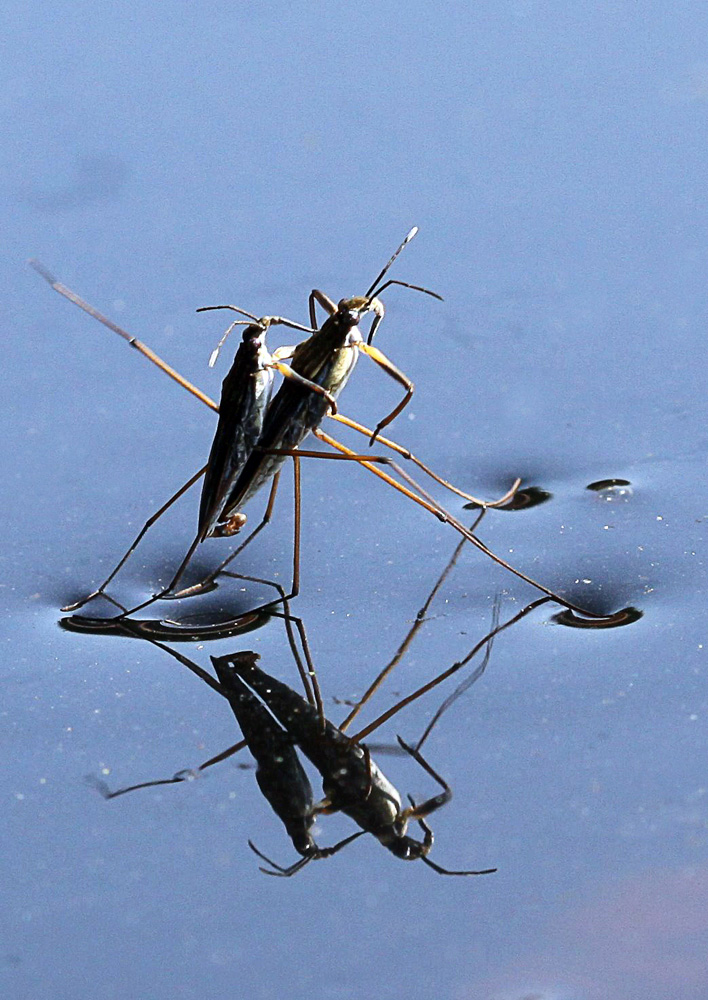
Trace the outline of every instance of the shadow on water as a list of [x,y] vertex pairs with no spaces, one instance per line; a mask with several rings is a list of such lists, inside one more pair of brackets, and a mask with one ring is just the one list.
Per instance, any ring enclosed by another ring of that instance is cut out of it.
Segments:
[[272,618],[272,614],[265,608],[243,613],[233,618],[220,621],[190,622],[176,622],[165,619],[132,619],[128,622],[118,618],[92,618],[87,616],[73,615],[60,619],[59,624],[62,629],[75,633],[149,639],[178,642],[199,642],[229,638],[259,629]]
[[[535,486],[524,486],[522,482],[521,487],[516,491],[514,495],[508,502],[495,508],[502,511],[516,511],[533,508],[547,502],[552,499],[553,494],[550,492]],[[474,503],[464,505],[464,509],[469,510],[479,509],[479,505]]]

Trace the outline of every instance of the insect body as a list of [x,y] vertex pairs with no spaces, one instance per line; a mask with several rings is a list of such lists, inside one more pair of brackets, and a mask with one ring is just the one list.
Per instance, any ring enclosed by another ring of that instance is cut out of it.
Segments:
[[[405,860],[422,859],[439,873],[461,875],[486,874],[495,870],[451,872],[441,868],[427,858],[433,844],[433,833],[424,821],[425,817],[447,803],[452,796],[451,789],[427,763],[418,752],[399,739],[399,743],[441,786],[444,791],[420,804],[403,809],[400,795],[371,758],[367,747],[352,742],[344,733],[327,720],[322,720],[316,709],[286,685],[262,671],[256,664],[257,654],[228,658],[239,676],[261,699],[294,741],[322,775],[325,799],[319,810],[328,813],[342,811],[396,856]],[[419,842],[406,833],[410,819],[417,820],[424,832],[424,839]]]
[[[223,383],[219,419],[208,462],[149,519],[114,569],[98,588],[81,600],[65,607],[64,611],[74,611],[101,594],[126,562],[149,528],[172,504],[204,474],[205,478],[202,492],[197,535],[168,590],[178,581],[198,544],[210,535],[230,535],[238,531],[245,521],[245,516],[237,517],[224,512],[230,487],[247,461],[261,434],[264,414],[271,395],[275,369],[288,376],[288,367],[279,360],[278,353],[270,355],[264,342],[270,325],[282,324],[309,332],[309,328],[280,317],[250,317],[251,322],[236,321],[230,326],[245,325],[242,340],[231,367]],[[314,386],[311,390],[322,394],[320,387]],[[294,376],[303,385],[305,380]]]
[[[365,344],[358,328],[365,313],[376,309],[377,299],[344,299],[318,331],[295,348],[290,365],[293,372],[326,391],[326,396],[308,392],[292,380],[285,380],[266,412],[257,449],[252,452],[229,493],[225,506],[227,511],[237,511],[279,470],[288,455],[294,451],[310,431],[317,429],[331,406],[331,399],[336,398],[346,385],[355,366],[360,350],[370,353],[379,364],[407,387],[409,395],[413,385],[381,354]],[[387,417],[380,426],[390,421]]]
[[275,369],[304,390],[321,398],[323,411],[336,408],[333,396],[325,389],[305,378],[280,361],[283,352],[268,353],[265,343],[265,334],[271,325],[282,323],[301,330],[309,330],[281,317],[263,317],[255,323],[247,325],[233,364],[223,383],[219,407],[219,419],[206,468],[199,513],[198,542],[210,536],[227,536],[236,533],[245,522],[245,515],[231,512],[230,497],[234,486],[261,437],[265,413],[270,401]]

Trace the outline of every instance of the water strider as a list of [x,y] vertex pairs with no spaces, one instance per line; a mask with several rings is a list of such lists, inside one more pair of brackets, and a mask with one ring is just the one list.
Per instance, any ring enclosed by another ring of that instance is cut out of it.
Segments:
[[[365,344],[357,327],[368,311],[375,314],[369,341],[384,315],[384,308],[377,295],[392,283],[425,291],[429,290],[392,279],[376,287],[405,245],[416,233],[412,229],[365,296],[341,300],[338,306],[316,289],[310,295],[310,315],[314,326],[316,302],[331,312],[323,326],[293,350],[290,371],[321,388],[321,393],[296,384],[288,377],[264,413],[261,433],[249,455],[241,448],[242,465],[235,465],[239,472],[229,477],[229,487],[219,497],[217,524],[227,524],[226,535],[241,526],[246,518],[240,509],[265,483],[275,476],[287,456],[338,458],[356,461],[451,526],[490,558],[575,613],[593,620],[612,622],[614,616],[602,615],[581,607],[553,592],[494,553],[387,457],[359,455],[319,429],[319,425],[351,374],[359,352],[364,352],[406,388],[405,398],[372,431],[344,417],[334,416],[356,429],[369,434],[372,442],[409,400],[413,387],[409,380],[370,344]],[[41,274],[63,295],[117,332],[209,406],[217,407],[144,346],[84,302],[38,267]],[[274,488],[263,521],[238,549],[227,557],[205,580],[182,594],[204,591],[270,518],[274,496]],[[203,536],[198,533],[179,569],[167,587],[132,609],[131,614],[172,592]],[[209,468],[208,464],[149,520],[110,578],[123,564],[150,525]],[[297,449],[309,431],[338,451],[339,455]],[[444,485],[451,486],[394,442],[380,440],[414,462]],[[299,589],[297,531],[297,515],[292,597]],[[389,464],[409,488],[378,468],[377,464]],[[299,483],[296,471],[296,508],[299,516]],[[486,507],[505,503],[514,488],[502,499]],[[66,608],[71,611],[85,602],[79,602]],[[89,597],[102,592],[105,583]]]
[[[363,298],[344,300],[351,309],[337,309],[324,293],[314,290],[309,301],[312,317],[316,300],[336,316],[319,331],[280,317],[256,317],[234,306],[205,307],[197,311],[231,309],[250,318],[251,323],[237,320],[232,323],[222,341],[235,325],[246,325],[241,346],[223,385],[219,406],[156,355],[151,349],[98,311],[57,280],[37,261],[29,262],[55,290],[115,332],[204,403],[219,413],[219,421],[208,463],[193,476],[148,520],[128,550],[103,583],[85,598],[68,606],[63,610],[75,610],[102,593],[133,552],[151,525],[204,474],[198,536],[168,590],[176,584],[198,544],[209,536],[236,534],[247,520],[231,497],[241,470],[258,442],[275,370],[294,383],[320,396],[325,405],[316,413],[291,412],[288,418],[288,404],[279,403],[280,432],[276,434],[276,443],[294,443],[293,433],[303,439],[313,421],[319,422],[325,414],[370,437],[376,433],[346,417],[337,414],[333,396],[343,388],[357,359],[355,344],[412,391],[412,384],[379,352],[350,335],[348,347],[329,350],[332,329],[341,326],[341,316],[355,310],[357,323],[368,310],[374,313],[377,326],[384,314],[384,306],[376,296],[376,286],[416,230],[411,231]],[[255,475],[240,478],[240,507],[266,482],[273,477],[273,488],[264,520],[232,556],[236,556],[270,518],[279,471],[286,455],[270,455]],[[278,323],[314,335],[300,349],[284,348],[269,356],[264,343],[267,328]],[[435,474],[405,448],[387,439],[380,439],[386,445],[414,463],[434,479],[466,499],[476,500]],[[294,366],[283,365],[282,360],[295,352],[298,366],[317,374],[333,388],[331,392],[299,373]],[[383,285],[399,284],[426,292],[421,287],[394,280]],[[391,420],[400,407],[377,427],[377,431]],[[506,502],[512,491],[495,503]],[[366,456],[369,462],[379,460],[374,456]],[[210,575],[209,582],[218,574],[219,570]],[[205,585],[189,591],[205,590]]]

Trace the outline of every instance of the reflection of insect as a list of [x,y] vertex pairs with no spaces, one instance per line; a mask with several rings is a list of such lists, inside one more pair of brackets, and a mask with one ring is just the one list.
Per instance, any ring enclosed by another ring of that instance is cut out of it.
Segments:
[[[498,605],[491,633],[477,643],[466,657],[391,708],[359,734],[350,738],[344,734],[356,715],[407,650],[422,625],[431,602],[454,565],[460,550],[459,546],[433,588],[390,664],[364,694],[352,713],[338,727],[326,722],[303,622],[289,614],[289,602],[279,586],[289,644],[299,670],[307,700],[255,667],[256,655],[250,651],[212,658],[219,682],[186,656],[149,635],[149,640],[182,663],[216,691],[228,698],[246,738],[202,764],[197,770],[182,770],[170,778],[144,782],[111,792],[102,781],[92,781],[108,799],[142,788],[185,781],[248,746],[258,762],[260,787],[288,831],[301,858],[288,868],[281,868],[251,845],[258,855],[270,864],[269,874],[293,875],[311,860],[330,856],[359,834],[329,848],[319,849],[310,838],[313,819],[321,813],[343,810],[396,855],[411,860],[421,857],[437,871],[445,872],[427,858],[433,842],[425,817],[449,801],[450,788],[419,754],[422,744],[447,706],[485,671],[493,637],[546,599],[534,603],[503,625],[497,625]],[[418,806],[403,809],[399,794],[371,760],[371,744],[365,748],[360,741],[417,698],[463,668],[486,645],[485,659],[463,686],[444,702],[414,749],[401,744],[442,787],[442,792]],[[296,760],[294,746],[299,744],[323,774],[326,799],[315,805],[307,778]],[[421,842],[407,836],[406,824],[417,819],[425,836]],[[139,623],[127,618],[121,626],[137,637],[144,633]],[[306,665],[301,660],[291,625],[297,626]]]
[[[453,875],[474,875],[491,873],[494,869],[479,871],[448,871],[430,861],[428,855],[433,845],[433,835],[424,818],[450,801],[452,793],[448,785],[432,768],[417,750],[410,747],[399,738],[399,743],[444,790],[419,805],[413,804],[403,810],[399,793],[373,761],[367,748],[351,741],[341,730],[325,719],[324,726],[317,710],[294,691],[256,666],[257,654],[242,654],[221,658],[233,666],[234,671],[263,702],[289,735],[322,775],[325,800],[317,808],[317,812],[330,813],[342,811],[396,856],[405,860],[421,859],[438,873]],[[286,869],[276,865],[254,848],[275,869],[267,873],[288,876],[301,869],[303,860]],[[424,832],[424,840],[418,841],[407,834],[409,820],[417,820]]]
[[298,757],[292,739],[242,680],[235,663],[246,665],[258,657],[250,652],[240,652],[228,657],[211,657],[221,687],[236,717],[249,750],[257,763],[256,778],[261,791],[284,826],[302,860],[294,866],[295,870],[312,860],[330,857],[362,834],[358,832],[344,839],[332,847],[321,849],[315,843],[311,830],[317,815],[323,809],[315,804],[311,785]]

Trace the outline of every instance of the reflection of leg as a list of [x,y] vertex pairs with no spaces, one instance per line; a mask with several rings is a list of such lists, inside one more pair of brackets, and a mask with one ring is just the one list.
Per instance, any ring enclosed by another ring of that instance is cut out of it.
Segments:
[[154,514],[147,520],[131,545],[109,575],[97,589],[81,600],[60,609],[66,612],[72,612],[78,609],[94,598],[103,594],[104,590],[120,570],[137,547],[144,536],[152,525],[205,473],[207,467],[205,466],[192,477]]
[[404,823],[410,819],[421,820],[446,804],[452,797],[452,791],[447,783],[431,766],[417,749],[410,746],[400,737],[397,737],[399,745],[443,788],[443,792],[429,799],[417,806],[412,803],[410,807],[402,811],[399,822]]
[[[430,605],[449,574],[455,565],[465,543],[466,539],[462,537],[446,566],[436,581],[423,606],[418,612],[412,626],[392,658],[371,684],[362,697],[339,727],[342,731],[346,731],[363,707],[380,687],[388,676],[404,656],[415,636],[425,621]],[[474,531],[484,516],[484,509],[478,516],[470,530]]]
[[[425,490],[402,469],[393,462],[388,463],[417,493],[412,492],[380,469],[371,461],[367,461],[361,456],[355,456],[358,461],[371,472],[427,510],[444,523],[450,524],[455,530],[496,563],[519,578],[542,592],[562,606],[586,618],[599,622],[608,622],[614,619],[617,615],[602,615],[583,608],[564,598],[515,567],[491,550],[457,519],[444,508],[435,502]],[[340,442],[318,429],[312,432],[320,439],[345,455],[354,457],[355,453]]]
[[[473,876],[491,874],[498,870],[495,868],[480,870],[448,870],[431,861],[428,856],[434,842],[433,831],[423,819],[419,817],[418,822],[424,834],[423,849],[421,860],[438,874],[453,876]],[[417,809],[415,802],[409,795],[409,800],[414,811]]]
[[247,746],[246,740],[242,740],[198,766],[196,769],[184,769],[177,772],[172,778],[149,781],[126,787],[111,792],[106,782],[88,775],[86,781],[94,786],[105,799],[111,799],[140,789],[185,782],[194,780],[198,774],[210,767],[234,755]]
[[[247,746],[246,740],[242,740],[201,764],[195,769],[184,769],[177,772],[172,778],[153,780],[125,787],[111,792],[104,781],[91,777],[87,779],[99,792],[105,799],[111,799],[139,789],[179,783],[192,780],[201,772],[214,765],[228,758]],[[221,685],[206,671],[196,663],[178,651],[151,637],[150,642],[176,659],[217,692],[223,696]],[[137,636],[141,636],[138,629],[132,627],[132,623],[128,618],[123,625]]]
[[495,637],[498,631],[501,600],[498,593],[494,601],[492,617],[492,628],[487,642],[483,660],[475,669],[470,676],[464,679],[452,693],[443,702],[436,711],[416,745],[415,749],[419,751],[438,722],[441,717],[461,695],[480,679],[486,670],[490,659]]
[[419,688],[410,695],[405,697],[362,730],[350,738],[354,742],[361,741],[403,709],[431,690],[461,669],[497,634],[515,623],[536,608],[549,601],[550,597],[543,597],[532,602],[506,622],[499,626],[479,641],[465,657]]
[[[265,611],[269,614],[283,619],[290,648],[296,663],[307,701],[316,708],[324,725],[324,713],[321,692],[304,624],[301,618],[293,615],[290,610],[289,599],[281,585],[274,581],[249,575],[225,571],[223,574],[231,578],[245,580],[270,586],[277,590],[279,595],[278,599],[265,603],[252,612]],[[300,655],[292,628],[293,623],[298,630],[301,646],[305,659],[304,663]],[[274,605],[283,604],[283,613],[273,610]]]
[[405,743],[399,736],[398,741],[402,748],[411,755],[422,768],[443,788],[443,792],[417,805],[413,798],[409,795],[410,806],[401,813],[398,822],[403,830],[408,820],[413,819],[417,820],[424,834],[423,848],[421,859],[439,874],[459,876],[466,876],[488,874],[492,873],[497,869],[455,871],[445,869],[428,859],[428,855],[433,845],[433,832],[424,819],[449,802],[452,797],[452,791],[447,783],[431,766],[418,750]]
[[278,865],[257,848],[251,840],[248,841],[249,846],[256,855],[271,866],[271,870],[260,866],[259,870],[266,874],[281,877],[291,877],[303,868],[311,861],[331,857],[354,840],[363,835],[364,831],[358,831],[329,848],[317,848],[303,857],[288,868]]

